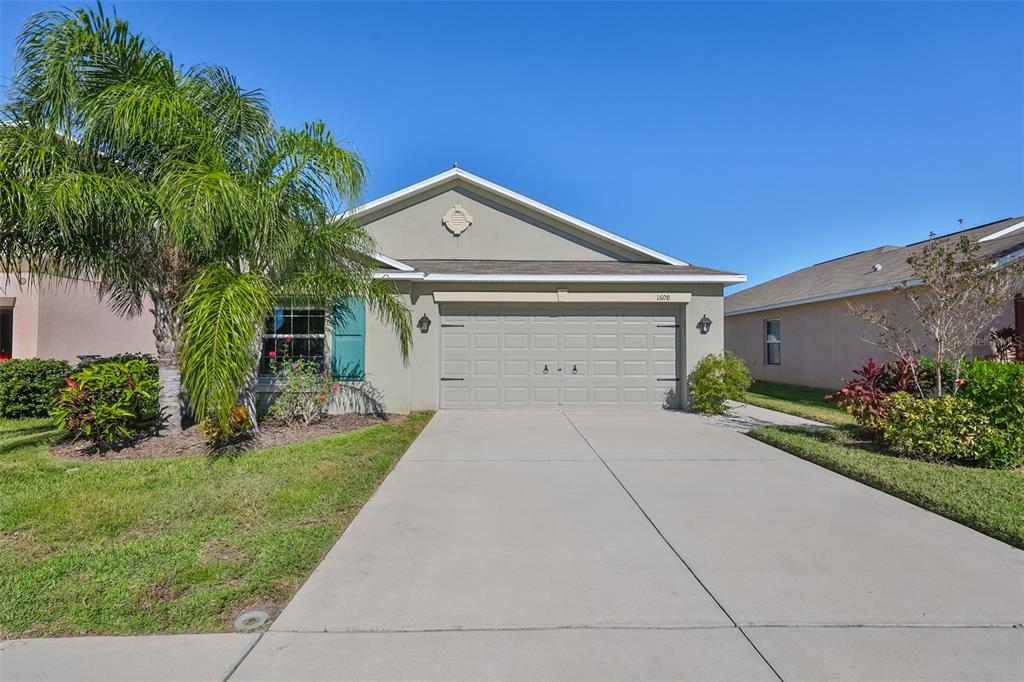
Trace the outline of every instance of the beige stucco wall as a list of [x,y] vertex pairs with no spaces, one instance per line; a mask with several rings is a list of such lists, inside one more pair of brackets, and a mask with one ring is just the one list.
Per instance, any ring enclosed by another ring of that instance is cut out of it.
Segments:
[[[725,347],[743,359],[755,379],[836,389],[844,378],[853,378],[852,370],[861,367],[869,357],[881,362],[893,359],[886,351],[864,339],[877,339],[874,327],[851,313],[850,306],[875,306],[895,312],[901,319],[912,320],[913,316],[904,298],[891,293],[880,293],[725,317]],[[781,321],[781,365],[765,365],[764,336],[764,320],[777,319]],[[993,327],[1013,325],[1013,310],[1011,301]],[[975,355],[984,356],[990,351],[982,338]]]
[[104,301],[100,300],[92,283],[54,278],[45,279],[40,285],[30,283],[23,277],[0,275],[0,297],[14,298],[13,331],[13,357],[18,358],[47,358],[64,359],[75,364],[81,355],[108,355],[125,352],[155,353],[151,318],[148,312],[129,320],[116,315]]
[[[440,304],[434,300],[434,291],[539,291],[554,292],[561,288],[573,292],[638,292],[691,293],[691,301],[686,304],[665,303],[665,307],[675,313],[680,321],[679,363],[681,382],[677,389],[685,397],[685,377],[703,356],[723,350],[722,285],[688,285],[544,283],[528,284],[468,283],[434,284],[403,282],[401,288],[406,303],[410,308],[414,325],[424,313],[432,322],[429,332],[424,334],[414,330],[412,349],[408,365],[403,365],[398,341],[394,334],[368,311],[367,318],[366,341],[366,381],[348,388],[376,396],[387,411],[402,413],[415,410],[433,410],[439,407],[440,365]],[[713,321],[708,335],[701,335],[696,328],[697,322],[704,314]]]
[[[485,197],[467,188],[448,186],[424,197],[420,196],[392,206],[384,213],[368,214],[360,220],[376,239],[380,252],[397,259],[605,260],[622,260],[636,257],[609,246],[595,246],[546,217],[500,203],[497,198]],[[443,226],[442,218],[458,202],[473,218],[472,225],[456,237]]]

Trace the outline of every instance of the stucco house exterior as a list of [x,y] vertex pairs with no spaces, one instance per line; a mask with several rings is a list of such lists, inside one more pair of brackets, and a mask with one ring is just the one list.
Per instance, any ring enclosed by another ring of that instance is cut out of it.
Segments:
[[[735,293],[725,299],[725,347],[744,360],[755,379],[835,389],[871,356],[880,362],[890,360],[886,352],[866,340],[875,337],[871,325],[851,313],[851,307],[876,306],[894,311],[909,320],[913,319],[906,300],[893,292],[893,288],[909,280],[912,274],[906,258],[926,242],[918,242],[904,246],[883,246],[820,263]],[[1000,263],[1024,256],[1024,217],[1013,217],[943,236],[948,239],[966,236],[978,243],[980,254]],[[1019,295],[1006,303],[1003,314],[991,323],[992,330],[1015,326],[1018,336],[1024,336],[1024,300]],[[983,356],[989,352],[985,330],[981,330],[976,355]]]
[[[333,329],[325,328],[324,311],[281,306],[267,322],[263,341],[265,358],[287,340],[291,353],[328,365],[344,386],[340,410],[382,409],[391,412],[446,408],[678,408],[686,404],[686,376],[703,355],[723,350],[723,294],[725,286],[746,280],[744,275],[692,265],[609,232],[458,168],[454,168],[354,209],[350,216],[368,229],[377,242],[378,277],[394,280],[417,326],[409,360],[404,364],[395,334],[354,301],[352,315]],[[58,301],[60,288],[39,292],[34,300],[10,280],[2,294],[11,320],[14,357],[51,356],[75,359],[77,355],[126,351],[154,352],[148,318],[124,321],[113,317],[85,282],[70,287],[76,302]],[[79,309],[75,325],[63,325],[59,313],[40,313],[69,306]],[[43,326],[40,317],[55,321]]]

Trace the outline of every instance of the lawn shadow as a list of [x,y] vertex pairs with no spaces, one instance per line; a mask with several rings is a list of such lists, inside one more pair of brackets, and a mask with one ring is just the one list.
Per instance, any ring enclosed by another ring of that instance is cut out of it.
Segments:
[[8,454],[16,450],[41,445],[47,445],[60,433],[51,424],[43,423],[42,424],[28,425],[3,432],[0,442],[0,456]]

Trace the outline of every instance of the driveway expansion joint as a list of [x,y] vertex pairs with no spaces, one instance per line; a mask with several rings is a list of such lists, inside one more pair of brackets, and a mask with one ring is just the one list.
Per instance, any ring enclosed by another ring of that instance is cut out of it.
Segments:
[[665,544],[675,555],[701,587],[736,628],[765,664],[778,679],[783,682],[783,678],[767,658],[744,631],[733,617],[699,577],[677,549],[673,545],[655,523],[651,517],[586,437],[580,430],[565,411],[561,411],[563,415],[580,437],[594,453],[609,473],[631,500]]
[[258,633],[258,635],[252,643],[245,650],[223,678],[223,682],[227,682],[235,673],[249,655],[252,652],[262,639],[267,630]]

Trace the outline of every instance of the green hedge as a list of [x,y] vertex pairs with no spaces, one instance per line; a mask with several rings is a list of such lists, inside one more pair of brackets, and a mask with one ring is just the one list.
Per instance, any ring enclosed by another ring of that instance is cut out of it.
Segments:
[[37,359],[12,359],[0,363],[0,417],[7,418],[44,417],[48,415],[54,396],[63,384],[63,379],[71,373],[72,369],[69,363],[63,360]]
[[971,400],[978,411],[987,416],[990,424],[1005,436],[1005,445],[999,454],[1001,458],[1010,461],[1020,459],[1024,454],[1024,363],[999,363],[990,361],[977,360],[963,363],[960,376],[964,381],[956,394]]

